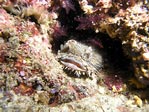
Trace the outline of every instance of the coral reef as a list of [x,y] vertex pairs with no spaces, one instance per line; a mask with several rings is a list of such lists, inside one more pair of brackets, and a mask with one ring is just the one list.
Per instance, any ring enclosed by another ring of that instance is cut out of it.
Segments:
[[[92,0],[80,0],[79,2],[81,7],[86,15],[85,17],[80,17],[76,19],[80,22],[80,23],[77,29],[86,29],[91,28],[95,30],[97,32],[103,32],[108,34],[111,38],[116,39],[120,39],[122,44],[125,55],[132,59],[134,68],[134,73],[139,81],[140,81],[144,84],[149,85],[149,65],[148,61],[149,55],[149,49],[148,44],[149,44],[148,40],[149,17],[148,8],[147,4],[149,4],[148,1],[124,0],[107,0],[109,1],[104,0],[100,0],[99,2]],[[88,23],[87,24],[83,21],[88,21]]]
[[[133,77],[132,73],[128,70],[124,71],[119,68],[113,70],[114,66],[108,61],[107,56],[104,50],[104,47],[112,47],[114,46],[102,45],[100,39],[100,35],[108,34],[112,40],[120,40],[125,56],[131,59],[134,67],[134,72],[138,80],[147,85],[149,84],[148,67],[149,67],[148,42],[148,28],[149,26],[148,1],[130,0],[50,0],[0,0],[0,111],[17,111],[24,112],[31,111],[35,112],[39,111],[64,112],[68,111],[91,112],[95,111],[99,112],[110,111],[121,112],[128,111],[132,112],[136,110],[141,111],[147,111],[149,108],[148,102],[149,104],[148,88],[131,79],[129,84],[129,78]],[[132,87],[134,81],[138,88]],[[106,36],[102,38],[107,38]]]
[[[52,39],[54,32],[59,25],[59,23],[55,20],[55,16],[51,16],[52,12],[48,13],[46,9],[41,14],[39,18],[35,17],[38,11],[32,13],[36,20],[33,21],[29,14],[25,14],[22,18],[21,14],[14,14],[13,12],[7,13],[14,9],[8,10],[5,3],[1,6],[7,9],[6,10],[2,8],[0,10],[1,13],[0,18],[0,43],[1,41],[0,50],[0,85],[1,87],[0,92],[2,95],[1,99],[0,99],[3,103],[0,104],[2,109],[8,109],[8,112],[15,107],[15,103],[17,106],[17,102],[21,102],[18,100],[23,100],[23,102],[19,104],[23,106],[26,102],[26,96],[29,101],[28,103],[37,104],[37,109],[39,104],[47,105],[51,106],[55,106],[64,103],[71,102],[71,101],[84,98],[94,94],[94,92],[87,92],[91,89],[90,85],[86,85],[86,80],[78,85],[76,81],[70,80],[70,79],[63,70],[61,65],[56,59],[55,54],[52,53],[52,47],[50,43]],[[42,17],[45,13],[49,19],[43,17],[42,21],[45,19],[46,23],[42,22],[38,21],[40,17]],[[92,81],[93,85],[97,84],[93,81]],[[15,96],[18,99],[14,100]],[[26,19],[25,16],[29,16]],[[24,101],[23,96],[25,98]],[[20,2],[23,3],[23,1]],[[88,81],[91,82],[91,80]],[[10,103],[8,101],[9,99]]]

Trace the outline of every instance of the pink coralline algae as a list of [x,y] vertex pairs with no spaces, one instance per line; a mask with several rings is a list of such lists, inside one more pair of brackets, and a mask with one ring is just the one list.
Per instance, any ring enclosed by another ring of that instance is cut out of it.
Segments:
[[122,89],[124,88],[124,83],[121,77],[117,75],[113,75],[115,76],[108,76],[104,79],[104,83],[107,85],[108,89],[113,90],[114,92],[118,92],[123,90]]

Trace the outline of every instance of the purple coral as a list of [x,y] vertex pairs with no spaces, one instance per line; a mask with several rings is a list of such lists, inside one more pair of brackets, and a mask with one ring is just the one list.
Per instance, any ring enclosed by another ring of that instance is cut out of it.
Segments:
[[64,8],[67,14],[68,14],[70,10],[71,10],[75,11],[75,7],[72,1],[73,0],[54,0],[54,2],[52,2],[52,7],[48,9],[55,11],[60,10],[58,9]]
[[62,27],[61,27],[57,24],[53,27],[54,31],[53,36],[55,38],[63,36],[67,36],[66,28]]
[[74,19],[79,22],[80,22],[79,26],[75,29],[79,30],[83,29],[83,30],[92,28],[97,25],[98,25],[100,21],[104,19],[105,15],[103,14],[99,14],[101,15],[92,15],[85,17],[78,17]]
[[65,9],[67,14],[68,14],[70,10],[76,11],[75,10],[75,8],[73,4],[72,5],[72,0],[60,0],[61,2],[61,6]]

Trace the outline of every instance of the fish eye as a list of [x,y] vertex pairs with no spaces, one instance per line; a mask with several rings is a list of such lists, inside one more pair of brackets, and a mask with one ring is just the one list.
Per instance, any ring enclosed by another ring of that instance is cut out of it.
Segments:
[[84,54],[85,58],[89,59],[91,57],[91,53],[86,53]]
[[70,46],[64,46],[61,50],[61,52],[68,52],[70,48],[68,47]]

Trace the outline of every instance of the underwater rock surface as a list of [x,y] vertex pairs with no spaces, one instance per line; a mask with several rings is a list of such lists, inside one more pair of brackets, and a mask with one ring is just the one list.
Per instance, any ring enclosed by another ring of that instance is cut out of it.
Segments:
[[[90,0],[80,0],[79,2],[81,7],[86,14],[86,17],[81,18],[78,18],[78,21],[80,21],[80,25],[77,27],[80,29],[85,29],[89,27],[94,29],[97,32],[102,32],[106,33],[113,39],[120,39],[122,44],[122,45],[125,55],[129,57],[132,61],[134,69],[134,73],[138,80],[142,82],[144,84],[149,85],[149,38],[149,12],[148,1],[134,0],[101,0],[97,2],[98,1]],[[84,20],[88,20],[88,21],[93,23],[89,25],[87,22],[87,24],[83,23],[83,19],[84,18]]]
[[[105,112],[109,111],[122,112],[126,111],[131,112],[135,111],[142,112],[149,111],[149,95],[148,84],[149,80],[148,69],[149,65],[148,44],[149,19],[148,10],[148,1],[122,0],[43,0],[0,0],[0,80],[0,111],[15,111],[24,112],[31,111],[35,112],[39,111],[66,112],[77,112]],[[103,53],[98,52],[104,46],[98,41],[98,38],[92,38],[99,32],[101,32],[109,35],[114,40],[120,40],[125,55],[131,59],[134,67],[136,78],[144,84],[141,84],[132,78],[134,78],[133,73],[117,68],[107,61]],[[86,44],[89,40],[91,44]]]

